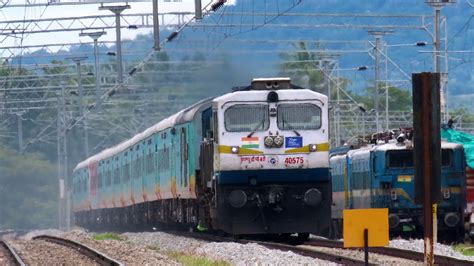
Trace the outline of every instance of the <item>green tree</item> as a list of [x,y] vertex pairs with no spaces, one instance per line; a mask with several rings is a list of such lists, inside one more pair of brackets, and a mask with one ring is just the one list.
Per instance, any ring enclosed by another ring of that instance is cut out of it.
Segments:
[[[406,89],[399,88],[394,86],[388,85],[388,94],[389,96],[388,101],[389,109],[393,111],[408,111],[412,109],[412,100],[411,91]],[[374,108],[374,99],[373,101],[374,86],[366,87],[365,93],[361,95],[353,94],[353,98],[358,102],[364,105],[367,110]],[[379,109],[384,110],[386,105],[385,96],[385,83],[380,83],[379,86]]]
[[58,188],[55,167],[48,161],[38,154],[34,154],[22,155],[7,147],[0,146],[0,229],[21,229],[48,228],[56,226],[57,208],[57,196]]
[[[322,86],[325,80],[323,71],[323,67],[321,64],[321,57],[325,53],[315,52],[311,51],[308,44],[304,42],[298,42],[300,43],[293,44],[295,51],[280,53],[279,57],[281,59],[279,76],[289,76],[294,84],[296,84],[313,89],[319,92],[324,92],[324,88]],[[315,49],[321,49],[318,44]]]

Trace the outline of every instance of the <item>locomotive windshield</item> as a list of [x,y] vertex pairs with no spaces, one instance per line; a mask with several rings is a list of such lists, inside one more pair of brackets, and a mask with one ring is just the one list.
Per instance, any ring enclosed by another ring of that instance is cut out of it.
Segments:
[[230,132],[244,132],[261,131],[268,130],[269,126],[269,114],[268,105],[264,104],[238,104],[230,107],[225,111],[224,116],[225,129]]
[[[387,167],[390,168],[412,168],[414,167],[413,156],[413,151],[411,150],[392,150],[387,152]],[[451,164],[451,160],[452,152],[451,150],[443,149],[442,152],[442,166],[450,166]]]
[[277,113],[278,128],[282,130],[310,130],[319,129],[321,126],[321,109],[317,106],[313,104],[306,103],[298,104],[282,104],[278,105]]

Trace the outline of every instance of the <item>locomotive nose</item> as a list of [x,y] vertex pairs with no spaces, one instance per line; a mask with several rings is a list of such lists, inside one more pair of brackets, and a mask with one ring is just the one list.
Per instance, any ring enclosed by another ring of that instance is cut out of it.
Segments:
[[306,191],[304,195],[304,202],[308,205],[314,207],[318,206],[321,202],[322,200],[322,196],[321,192],[317,189],[315,188],[311,188]]

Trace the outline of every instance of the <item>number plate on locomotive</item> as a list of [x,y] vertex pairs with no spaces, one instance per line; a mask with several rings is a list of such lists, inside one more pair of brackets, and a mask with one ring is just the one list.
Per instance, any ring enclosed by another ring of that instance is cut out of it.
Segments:
[[304,166],[305,164],[306,159],[302,156],[289,156],[284,159],[284,165],[288,168],[299,168]]

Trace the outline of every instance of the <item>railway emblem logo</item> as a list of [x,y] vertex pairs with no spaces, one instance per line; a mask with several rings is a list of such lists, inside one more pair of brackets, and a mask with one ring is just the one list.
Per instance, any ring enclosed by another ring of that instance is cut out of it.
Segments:
[[275,165],[276,165],[278,161],[277,158],[273,157],[270,157],[268,161],[270,164]]
[[298,137],[285,137],[285,148],[299,148],[303,146],[303,138],[300,136],[296,136]]

